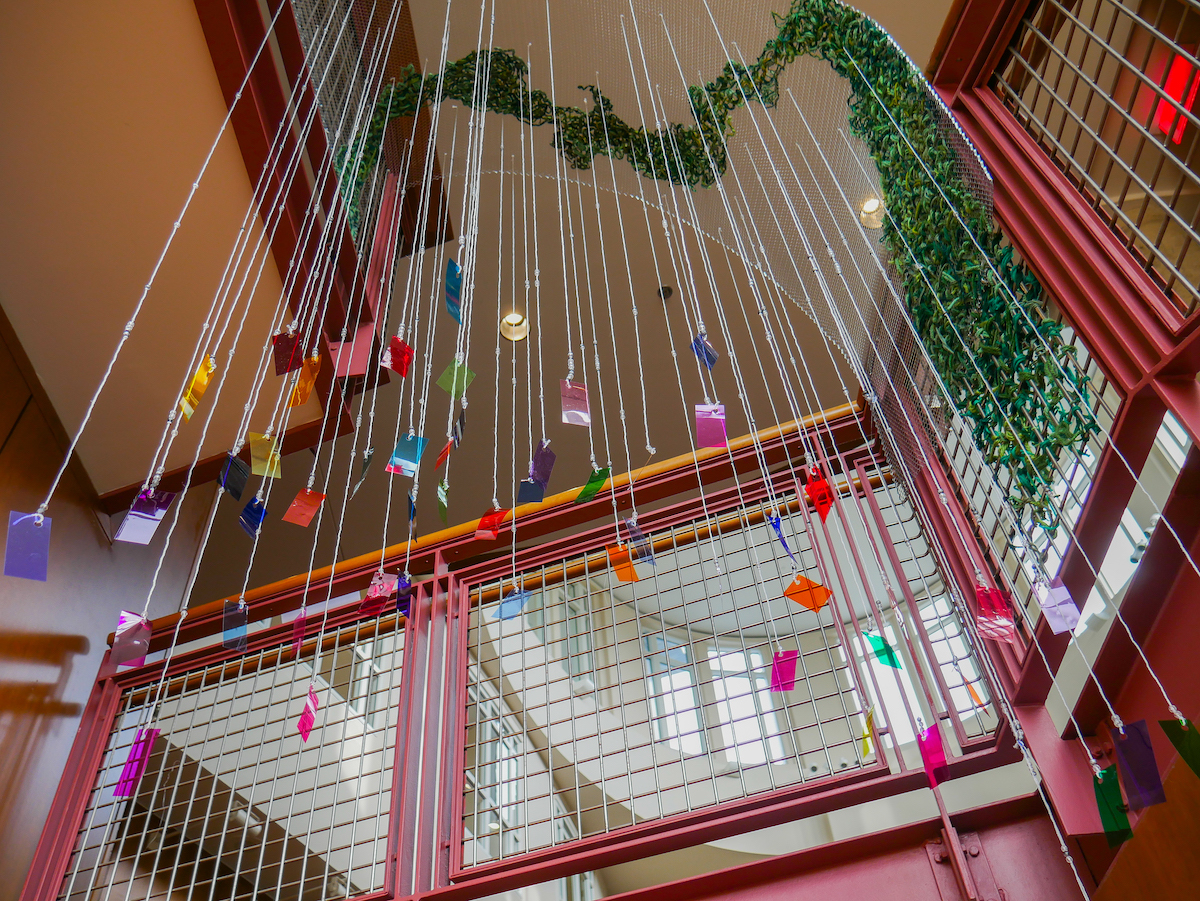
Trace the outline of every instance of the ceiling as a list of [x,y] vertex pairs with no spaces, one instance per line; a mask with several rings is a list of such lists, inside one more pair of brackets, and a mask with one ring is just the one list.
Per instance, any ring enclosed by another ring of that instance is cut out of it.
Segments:
[[[466,440],[450,461],[450,522],[476,518],[496,500],[508,507],[528,465],[531,442],[547,436],[558,456],[551,493],[584,482],[595,459],[619,471],[669,457],[692,449],[694,403],[722,401],[732,436],[841,402],[858,390],[852,370],[835,346],[843,336],[824,313],[823,291],[871,293],[878,285],[817,283],[804,257],[799,224],[819,255],[836,234],[819,235],[805,204],[845,195],[854,204],[873,192],[836,130],[844,123],[844,90],[823,63],[801,59],[784,75],[836,171],[830,175],[789,102],[772,114],[784,144],[805,141],[805,152],[783,155],[760,107],[739,111],[725,189],[690,192],[642,179],[621,161],[558,178],[548,128],[522,131],[512,119],[486,115],[480,173],[469,189],[479,199],[476,262],[466,274],[472,309],[466,365],[479,376],[470,389]],[[0,206],[10,237],[0,248],[0,299],[68,431],[75,428],[225,113],[221,94],[192,2],[124,0],[103,13],[43,4],[5,9],[0,25],[5,114],[26,139],[3,144],[0,186]],[[201,602],[353,555],[406,538],[408,479],[384,473],[385,458],[428,392],[421,432],[429,439],[417,497],[417,533],[438,529],[433,463],[457,409],[434,382],[454,356],[456,334],[441,302],[439,281],[445,257],[463,250],[454,243],[398,263],[388,326],[391,331],[419,304],[417,375],[357,396],[361,433],[283,459],[283,476],[268,486],[270,515],[248,576],[251,542],[236,526],[237,504],[222,502],[193,599]],[[81,458],[99,492],[140,481],[147,472],[250,197],[251,185],[231,131],[221,142],[80,445]],[[714,4],[715,31],[701,3],[637,1],[624,19],[628,36],[636,18],[650,75],[630,63],[621,29],[624,5],[557,0],[551,6],[555,90],[559,104],[584,103],[576,84],[598,83],[624,119],[636,125],[652,84],[668,120],[690,122],[671,43],[690,83],[711,77],[730,54],[755,55],[774,28],[769,11],[787,4],[744,0]],[[202,446],[197,421],[182,427],[167,468],[227,448],[239,422],[281,288],[277,270],[267,257],[220,403]],[[491,46],[511,47],[531,62],[533,85],[550,90],[545,4],[498,0]],[[950,2],[863,3],[919,63],[927,60]],[[461,222],[468,179],[466,110],[445,104],[435,136],[456,229]],[[561,424],[556,384],[568,374],[568,329],[577,379],[587,378],[595,423],[591,430]],[[310,474],[329,497],[320,533],[277,521]],[[429,69],[437,65],[447,6],[422,1],[411,6],[417,43]],[[455,60],[479,44],[480,7],[459,1],[451,13],[447,57]],[[706,388],[689,347],[699,313],[721,357]],[[535,329],[524,343],[497,342],[496,317],[512,309],[528,313]],[[727,204],[761,229],[741,244],[733,238]],[[250,420],[265,423],[279,388],[270,375]],[[361,490],[342,507],[368,445],[377,451]],[[770,312],[778,359],[755,308]],[[317,419],[321,408],[312,400],[300,416]],[[675,289],[665,304],[655,293],[661,284]],[[773,280],[742,258],[760,258]],[[822,189],[801,195],[796,180]],[[87,103],[74,100],[85,83]]]

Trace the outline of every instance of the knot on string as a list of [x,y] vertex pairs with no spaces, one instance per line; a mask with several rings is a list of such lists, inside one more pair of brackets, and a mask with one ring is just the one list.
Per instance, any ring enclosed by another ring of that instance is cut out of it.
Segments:
[[1114,725],[1123,737],[1125,734],[1125,728],[1124,723],[1120,716],[1113,712],[1111,718]]
[[167,422],[170,423],[174,421],[176,417],[176,411],[172,410],[167,416]]

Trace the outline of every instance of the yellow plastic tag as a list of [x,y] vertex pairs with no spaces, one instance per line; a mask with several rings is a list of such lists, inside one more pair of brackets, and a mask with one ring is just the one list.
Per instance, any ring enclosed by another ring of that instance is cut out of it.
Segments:
[[260,434],[250,433],[249,439],[252,469],[252,474],[274,478],[281,478],[280,456],[278,449],[278,438],[265,436]]
[[215,362],[210,354],[203,360],[191,380],[179,404],[179,411],[183,414],[185,421],[189,421],[196,410],[211,380],[215,367]]

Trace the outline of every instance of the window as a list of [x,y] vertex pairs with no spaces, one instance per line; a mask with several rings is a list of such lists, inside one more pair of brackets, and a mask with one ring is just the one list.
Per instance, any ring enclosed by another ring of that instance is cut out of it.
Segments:
[[757,649],[724,651],[715,647],[710,649],[708,662],[712,675],[712,689],[720,722],[720,733],[725,754],[730,761],[746,766],[782,759],[785,754],[778,714],[772,708],[770,690],[770,664],[765,661],[763,652]]
[[688,754],[702,754],[706,750],[697,687],[698,682],[688,646],[684,643],[660,634],[645,636],[647,684],[652,706],[654,727],[657,739],[668,742],[671,747]]

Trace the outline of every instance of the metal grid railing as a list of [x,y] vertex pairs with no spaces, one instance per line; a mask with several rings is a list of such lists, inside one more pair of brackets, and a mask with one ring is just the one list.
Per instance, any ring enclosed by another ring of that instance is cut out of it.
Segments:
[[[883,765],[865,717],[870,709],[890,767],[914,765],[916,730],[934,718],[951,720],[961,743],[988,735],[997,725],[989,694],[914,512],[896,485],[885,484],[874,492],[884,525],[882,532],[858,493],[847,496],[848,526],[832,514],[813,544],[794,496],[778,498],[784,532],[799,564],[796,571],[769,524],[765,502],[652,534],[656,562],[638,561],[639,581],[620,581],[601,550],[517,574],[515,582],[530,593],[520,614],[500,620],[496,600],[512,591],[512,577],[473,587],[468,637],[470,653],[463,815],[464,868],[745,797]],[[833,601],[817,614],[782,597],[797,570],[818,581],[817,556],[840,560]],[[926,637],[913,636],[912,619],[879,600],[903,580],[912,591]],[[795,689],[771,691],[772,658],[775,651],[797,651]],[[898,668],[881,663],[863,635],[868,631],[884,636],[896,652]],[[872,561],[856,569],[846,543],[855,542]],[[920,685],[939,685],[930,707]],[[868,549],[892,544],[897,560]]]
[[[298,663],[290,640],[233,659],[170,676],[164,683],[128,689],[123,694],[59,899],[185,899],[189,901],[268,898],[313,901],[354,896],[384,887],[404,631],[395,615],[332,630],[322,640],[320,672],[313,676],[311,638]],[[139,730],[160,729],[136,789],[123,791],[120,782]],[[311,735],[305,743],[296,728],[311,680],[322,703]]]
[[1184,0],[1043,0],[1032,4],[993,80],[1001,98],[1141,259],[1175,305],[1185,314],[1194,311],[1200,291],[1200,245],[1197,241],[1197,218],[1200,214],[1200,174],[1196,172],[1200,119],[1193,110],[1199,76],[1200,6]]

